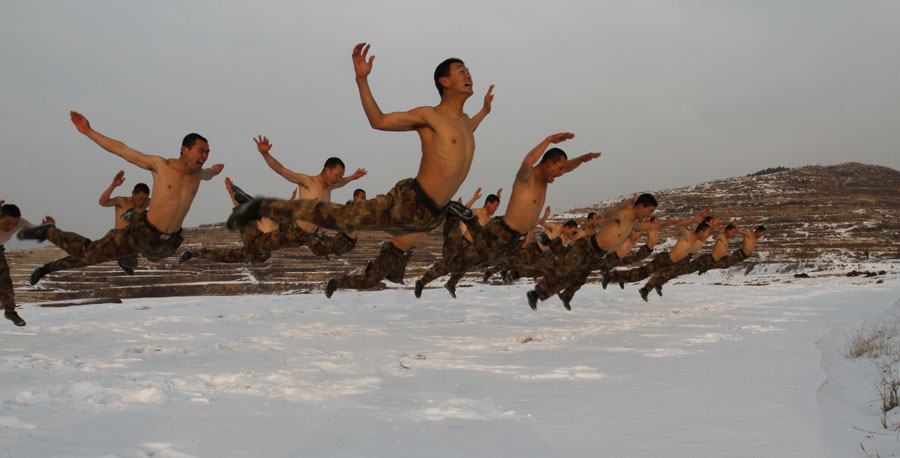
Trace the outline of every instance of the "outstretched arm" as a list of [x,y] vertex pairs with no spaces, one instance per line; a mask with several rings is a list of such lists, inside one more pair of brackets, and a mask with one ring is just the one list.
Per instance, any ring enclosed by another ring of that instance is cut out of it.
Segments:
[[112,182],[108,188],[104,191],[100,197],[99,201],[99,205],[103,207],[113,207],[119,204],[121,198],[111,198],[111,194],[114,189],[124,183],[124,171],[119,171],[115,176]]
[[371,44],[359,43],[354,48],[352,55],[358,88],[363,108],[371,126],[377,130],[394,131],[405,131],[416,130],[426,126],[427,122],[424,117],[424,107],[417,108],[406,112],[397,112],[386,114],[382,112],[375,100],[368,84],[367,78],[372,69],[374,55],[367,59],[367,54]]
[[464,205],[468,208],[471,208],[477,200],[481,198],[483,196],[479,193],[481,192],[481,187],[477,188],[472,198]]
[[226,177],[225,180],[225,186],[231,200],[233,204],[236,208],[239,204],[236,200],[234,194],[234,192],[231,187],[233,183],[230,177]]
[[210,168],[201,170],[201,180],[210,180],[214,177],[221,173],[224,168],[224,164],[215,164]]
[[300,173],[294,172],[286,168],[269,153],[273,146],[266,137],[261,135],[253,139],[257,146],[258,150],[269,167],[278,174],[293,183],[309,188],[313,177]]
[[491,105],[493,100],[493,96],[492,92],[495,85],[491,85],[488,90],[484,98],[484,104],[481,110],[475,115],[470,119],[470,124],[473,132],[477,129],[481,122],[491,110]]
[[350,182],[358,179],[366,175],[367,171],[361,168],[356,170],[353,174],[347,177],[342,178],[342,180],[332,187],[336,189],[344,186]]
[[600,157],[602,153],[596,152],[598,153],[588,153],[567,161],[565,165],[563,166],[561,171],[561,175],[570,172],[575,169],[583,163],[593,160],[595,158]]
[[549,136],[542,141],[529,152],[524,159],[516,176],[516,180],[521,182],[528,181],[532,173],[532,168],[547,148],[552,143],[559,143],[575,137],[573,133],[564,132],[566,133],[558,133]]
[[99,133],[92,129],[87,119],[79,113],[71,110],[70,117],[77,130],[88,137],[102,148],[112,153],[145,170],[155,170],[160,164],[166,162],[163,157],[147,155],[131,148],[120,141],[109,138]]

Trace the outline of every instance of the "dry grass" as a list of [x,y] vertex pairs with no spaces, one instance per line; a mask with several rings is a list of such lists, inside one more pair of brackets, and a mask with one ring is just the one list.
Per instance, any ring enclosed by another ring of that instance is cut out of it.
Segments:
[[853,358],[867,358],[873,360],[882,371],[882,379],[876,388],[881,400],[881,422],[884,428],[900,429],[900,425],[889,423],[888,414],[893,408],[900,407],[900,373],[894,369],[900,362],[900,323],[895,322],[862,327],[851,336],[847,355]]

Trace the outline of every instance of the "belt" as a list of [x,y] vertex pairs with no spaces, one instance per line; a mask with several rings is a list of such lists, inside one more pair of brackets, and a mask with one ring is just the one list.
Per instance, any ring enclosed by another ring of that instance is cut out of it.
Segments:
[[318,228],[317,226],[316,230],[311,233],[305,232],[301,229],[297,223],[297,220],[292,220],[292,227],[298,231],[300,236],[310,235],[314,235],[318,232]]
[[502,217],[499,217],[499,222],[502,228],[511,234],[515,238],[519,240],[524,240],[525,235],[511,228],[505,221]]
[[608,251],[604,250],[597,244],[596,237],[592,235],[591,237],[590,235],[590,243],[593,248],[598,252],[600,256],[604,256],[607,252]]
[[421,186],[420,182],[414,178],[410,185],[410,186],[415,194],[417,201],[423,205],[435,216],[441,216],[446,213],[449,204],[443,208],[438,207],[436,203],[430,198]]
[[182,231],[180,228],[176,233],[168,234],[164,233],[153,226],[145,216],[143,219],[146,227],[152,232],[158,235],[159,238],[163,240],[170,240],[174,238],[179,235]]

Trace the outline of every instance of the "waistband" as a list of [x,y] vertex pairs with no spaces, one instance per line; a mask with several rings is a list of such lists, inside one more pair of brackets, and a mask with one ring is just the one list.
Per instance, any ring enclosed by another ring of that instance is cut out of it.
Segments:
[[159,230],[149,222],[149,219],[147,218],[145,213],[143,218],[142,218],[144,222],[146,227],[152,232],[158,235],[160,239],[165,240],[169,240],[174,238],[178,236],[183,231],[180,229],[176,232],[171,234],[167,234]]
[[602,256],[606,254],[607,252],[600,247],[599,246],[596,241],[596,237],[592,235],[591,237],[590,235],[590,243],[593,248]]
[[298,231],[300,236],[310,235],[314,235],[318,233],[319,232],[319,228],[317,227],[315,231],[311,232],[306,232],[301,229],[297,223],[297,220],[291,220],[291,224],[292,228],[297,230]]
[[749,255],[743,251],[743,248],[740,248],[738,251],[742,254],[744,258],[750,257],[749,256]]
[[516,239],[524,239],[525,235],[511,228],[505,221],[502,217],[497,217],[500,225],[503,229],[510,233]]
[[427,194],[421,186],[420,182],[416,179],[413,179],[410,186],[415,194],[418,202],[425,206],[434,216],[440,216],[446,213],[449,206],[449,204],[444,206],[443,208],[438,207],[436,203]]

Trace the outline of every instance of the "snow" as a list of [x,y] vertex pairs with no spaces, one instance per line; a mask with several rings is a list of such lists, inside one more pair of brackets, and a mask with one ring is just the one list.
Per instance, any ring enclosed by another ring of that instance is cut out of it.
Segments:
[[[900,319],[900,277],[895,273],[872,278],[842,276],[834,272],[810,272],[812,279],[760,268],[747,276],[737,269],[675,279],[645,304],[634,287],[586,285],[574,299],[571,313],[552,298],[532,313],[524,297],[531,285],[460,287],[455,301],[442,288],[427,289],[418,301],[410,290],[390,289],[374,292],[337,292],[330,301],[321,294],[133,299],[121,303],[46,309],[27,304],[19,310],[29,326],[0,328],[0,456],[128,457],[285,456],[391,457],[436,456],[821,457],[890,456],[900,454],[897,431],[883,428],[878,394],[879,370],[871,361],[847,359],[847,340],[863,324]],[[897,271],[895,264],[860,265],[861,269]]]

